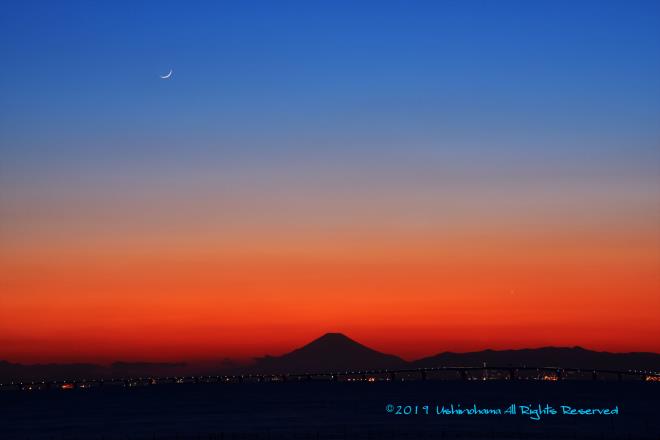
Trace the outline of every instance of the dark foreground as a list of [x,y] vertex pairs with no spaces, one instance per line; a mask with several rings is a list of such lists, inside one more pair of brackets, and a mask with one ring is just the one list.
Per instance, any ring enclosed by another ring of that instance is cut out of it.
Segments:
[[[415,381],[410,382],[348,383],[322,382],[219,384],[178,384],[133,388],[114,388],[38,391],[33,392],[13,391],[0,393],[0,439],[123,439],[379,439],[660,439],[660,385],[655,383],[578,381],[574,382],[503,381]],[[619,415],[542,415],[538,421],[520,413],[520,404],[538,409],[538,404],[559,410],[561,405],[583,408],[619,408]],[[517,405],[517,415],[436,415],[436,406],[447,408],[451,405],[506,410],[512,403]],[[408,412],[404,405],[410,405],[411,415],[387,413],[387,404],[402,405],[401,412]]]

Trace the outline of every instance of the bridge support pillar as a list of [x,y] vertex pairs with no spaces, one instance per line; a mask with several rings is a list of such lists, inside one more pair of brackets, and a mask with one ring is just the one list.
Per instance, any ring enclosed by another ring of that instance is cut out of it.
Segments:
[[421,371],[421,379],[424,381],[428,380],[427,379],[427,372],[425,371]]
[[510,369],[509,370],[509,379],[512,380],[516,380],[517,378],[517,376],[516,369],[512,368]]
[[462,369],[460,370],[459,371],[460,375],[462,380],[468,380],[467,370],[463,369]]

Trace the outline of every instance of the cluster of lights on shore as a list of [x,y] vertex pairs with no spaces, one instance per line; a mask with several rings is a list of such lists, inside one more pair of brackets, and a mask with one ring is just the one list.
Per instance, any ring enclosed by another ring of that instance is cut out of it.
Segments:
[[[536,375],[521,377],[511,375],[516,369],[506,368],[508,374],[503,374],[503,369],[497,369],[500,374],[492,374],[493,367],[486,368],[466,367],[440,367],[417,370],[408,370],[348,371],[332,373],[276,374],[258,374],[223,376],[146,377],[90,380],[84,379],[56,381],[41,381],[0,383],[0,391],[17,390],[28,391],[50,389],[66,390],[100,388],[105,385],[114,386],[137,387],[161,384],[176,384],[266,382],[272,383],[281,382],[325,381],[332,382],[338,381],[347,382],[365,382],[369,383],[420,380],[427,380],[427,374],[436,372],[459,372],[461,379],[474,381],[497,380],[511,380],[560,381],[570,377],[570,373],[574,374],[573,379],[579,379],[579,373],[591,373],[593,379],[597,379],[599,374],[614,373],[619,380],[623,380],[624,375],[648,382],[660,382],[660,372],[638,370],[616,371],[584,371],[577,369],[568,370],[554,368],[537,369]],[[475,376],[466,373],[473,370],[483,370],[483,375]]]

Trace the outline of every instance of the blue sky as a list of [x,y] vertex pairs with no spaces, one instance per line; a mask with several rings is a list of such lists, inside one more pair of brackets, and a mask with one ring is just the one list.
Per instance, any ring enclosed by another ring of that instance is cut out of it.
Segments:
[[[2,182],[19,192],[9,194],[19,198],[22,189],[84,186],[104,190],[113,179],[126,179],[139,186],[144,178],[226,176],[225,183],[249,174],[256,179],[299,173],[303,182],[316,173],[332,175],[346,169],[378,187],[389,172],[399,172],[412,182],[429,163],[445,174],[455,173],[488,182],[492,174],[519,175],[523,181],[541,176],[599,180],[614,178],[654,185],[660,169],[660,5],[653,1],[343,2],[27,2],[8,2],[0,21],[0,48],[5,67],[0,70]],[[157,78],[171,68],[175,73],[169,82]]]
[[[10,2],[3,8],[1,33],[4,68],[1,73],[3,143],[17,144],[38,136],[49,138],[72,136],[70,149],[105,132],[153,139],[155,130],[163,136],[199,137],[200,144],[222,136],[290,138],[292,131],[327,137],[358,136],[423,134],[469,136],[478,126],[497,135],[513,131],[530,136],[632,136],[648,139],[657,136],[656,122],[660,113],[660,66],[659,7],[657,2],[508,2],[214,2]],[[173,68],[176,81],[161,82],[154,79]]]

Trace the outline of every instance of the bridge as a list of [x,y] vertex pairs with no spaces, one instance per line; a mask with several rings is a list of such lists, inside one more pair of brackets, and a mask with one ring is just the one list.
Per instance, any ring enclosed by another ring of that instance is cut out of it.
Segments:
[[460,366],[452,367],[437,367],[401,369],[348,370],[342,371],[276,374],[249,374],[202,376],[132,377],[87,379],[83,378],[56,380],[28,381],[12,381],[8,383],[0,383],[0,390],[23,390],[93,388],[107,386],[122,386],[127,387],[166,384],[197,383],[245,383],[318,381],[351,382],[385,382],[420,380],[537,380],[551,381],[572,380],[638,380],[650,382],[660,382],[660,372],[641,370],[617,370],[522,366],[491,366],[473,367]]

